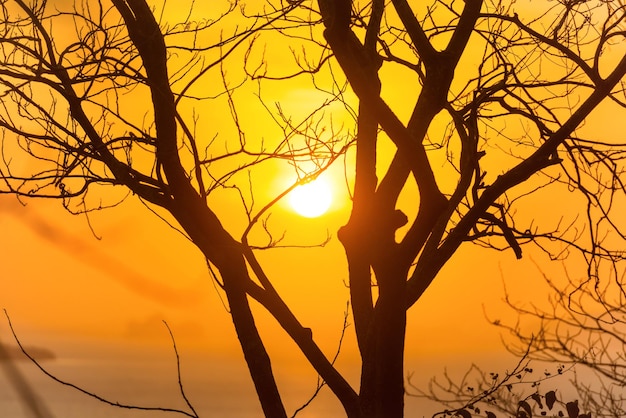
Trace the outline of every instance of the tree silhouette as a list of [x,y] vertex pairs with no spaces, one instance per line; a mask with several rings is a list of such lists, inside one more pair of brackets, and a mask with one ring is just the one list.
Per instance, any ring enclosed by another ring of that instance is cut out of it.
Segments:
[[[539,300],[528,307],[513,301],[509,295],[505,300],[520,317],[516,324],[497,322],[498,326],[509,332],[514,338],[506,347],[514,353],[519,353],[521,345],[526,347],[526,357],[533,360],[566,365],[575,368],[576,373],[569,380],[575,389],[582,408],[591,412],[593,417],[620,417],[624,412],[624,396],[621,390],[626,380],[624,354],[624,343],[626,339],[624,324],[624,291],[623,274],[610,280],[600,280],[596,277],[573,278],[566,271],[563,279],[557,277],[553,279],[544,273],[543,278],[551,290],[547,304]],[[522,324],[529,318],[537,320],[538,325],[523,328]]]
[[[588,418],[592,416],[620,416],[618,415],[597,415],[589,413],[589,405],[583,401],[579,407],[579,399],[567,399],[568,395],[563,395],[561,388],[545,390],[564,384],[558,379],[574,372],[572,366],[567,367],[563,364],[549,364],[549,368],[538,370],[531,366],[530,353],[526,351],[516,366],[502,375],[495,372],[486,372],[474,364],[459,378],[452,377],[446,373],[441,376],[433,377],[426,389],[414,386],[409,379],[408,395],[425,399],[441,404],[445,409],[432,415],[435,417],[460,417],[464,418],[479,417],[495,418],[503,416],[507,417],[530,418],[534,416],[580,418]],[[588,392],[582,395],[584,400],[597,394]]]
[[[521,259],[523,245],[532,244],[556,258],[572,253],[584,260],[592,276],[601,281],[603,269],[618,271],[624,235],[616,213],[624,190],[622,178],[624,145],[619,138],[585,129],[584,122],[601,105],[613,112],[623,112],[626,57],[623,47],[625,10],[620,3],[597,0],[547,2],[542,5],[479,0],[439,1],[420,7],[403,0],[361,2],[346,0],[268,2],[255,12],[232,3],[218,18],[199,20],[188,17],[170,26],[145,0],[86,1],[67,10],[45,2],[3,1],[0,22],[0,61],[3,192],[25,197],[59,198],[69,210],[89,211],[103,207],[94,197],[102,187],[124,188],[151,207],[162,207],[206,258],[224,292],[241,347],[266,417],[287,416],[249,301],[256,300],[276,319],[352,417],[398,417],[404,415],[404,347],[407,314],[462,244],[470,242],[500,250],[510,249]],[[336,233],[346,252],[352,313],[362,363],[360,388],[352,388],[281,297],[258,257],[259,246],[251,243],[251,231],[262,228],[264,216],[289,189],[260,210],[245,193],[244,174],[274,160],[313,164],[300,181],[308,181],[352,149],[355,157],[350,221]],[[354,125],[337,132],[326,113],[329,102],[311,110],[304,122],[295,125],[286,108],[271,114],[286,134],[277,144],[254,146],[237,116],[233,86],[227,82],[227,66],[243,64],[250,78],[258,81],[306,79],[354,116]],[[225,96],[235,128],[222,146],[195,125],[194,102]],[[225,225],[215,209],[215,191],[228,187],[239,189],[247,221],[241,234]],[[293,45],[295,62],[281,75],[258,51],[266,37]],[[38,164],[16,168],[10,160],[19,153],[31,156]],[[387,90],[399,82],[404,95],[398,100]],[[562,212],[561,220],[542,219],[542,212]],[[381,157],[381,148],[391,153],[389,164]]]

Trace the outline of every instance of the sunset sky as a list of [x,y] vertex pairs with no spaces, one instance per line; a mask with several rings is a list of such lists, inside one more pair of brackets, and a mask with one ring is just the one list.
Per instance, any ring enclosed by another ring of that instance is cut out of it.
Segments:
[[[246,380],[242,357],[221,290],[217,287],[199,250],[180,232],[160,218],[172,219],[158,209],[150,210],[134,196],[127,196],[121,204],[85,215],[70,215],[57,200],[18,199],[0,194],[0,307],[6,310],[23,344],[49,348],[61,358],[114,359],[127,353],[147,353],[168,362],[172,355],[171,341],[163,320],[171,327],[183,361],[188,358],[191,364],[221,364],[225,358],[241,365],[234,373]],[[578,266],[549,261],[544,253],[526,247],[523,260],[516,260],[513,250],[499,252],[467,244],[457,253],[409,313],[405,370],[417,373],[416,382],[423,383],[446,368],[462,372],[475,361],[486,368],[510,369],[516,362],[503,345],[501,331],[488,323],[487,318],[515,321],[515,316],[502,301],[505,285],[515,302],[543,304],[546,298],[540,273],[558,276]],[[337,349],[348,301],[347,266],[337,230],[349,220],[354,156],[351,151],[319,176],[330,188],[333,197],[327,212],[318,217],[302,217],[284,198],[267,212],[267,226],[275,239],[285,233],[284,247],[259,252],[259,258],[275,285],[305,327],[311,327],[314,339],[330,358]],[[297,80],[256,84],[250,82],[232,96],[249,144],[275,146],[285,138],[278,123],[272,122],[268,109],[275,115],[287,108],[292,121],[301,121],[328,96]],[[279,162],[265,164],[251,175],[240,173],[234,179],[242,184],[241,190],[219,189],[208,199],[228,230],[238,239],[247,225],[240,192],[256,212],[322,162]],[[316,377],[281,329],[259,306],[253,303],[259,326],[279,376],[298,376],[314,385]],[[197,130],[206,142],[213,140],[226,151],[240,140],[224,94],[208,104],[184,103],[180,111],[197,112]],[[572,192],[541,192],[525,206],[532,209],[519,219],[552,222],[576,216],[565,202],[575,202]],[[331,117],[319,132],[321,141],[330,141],[351,134],[352,114],[337,101],[324,109]],[[626,131],[613,132],[610,106],[600,108],[582,129],[612,140],[626,142]],[[350,326],[337,363],[356,386],[359,360],[353,331]],[[396,105],[408,99],[403,86],[405,74],[385,67],[382,74],[393,82],[385,85],[384,97]],[[145,116],[145,98],[138,93],[119,104],[137,122]],[[272,74],[280,73],[288,45],[270,46],[265,54]],[[457,182],[456,173],[443,165],[445,150],[434,154],[433,161],[441,161],[440,186],[447,191]],[[102,190],[88,200],[95,205],[99,198],[105,205],[117,202],[125,192]],[[416,191],[408,187],[399,203],[414,217]],[[233,86],[244,77],[240,65],[222,69]],[[217,82],[199,85],[190,95],[203,90],[208,97],[225,88]],[[27,171],[36,164],[16,154],[11,156],[12,167]],[[6,344],[14,344],[4,315],[0,319],[0,339]],[[173,21],[185,16],[172,1],[162,14]],[[259,224],[250,236],[259,246],[270,239]],[[512,161],[494,159],[490,177]],[[383,168],[392,156],[390,149],[382,148],[380,161]],[[446,126],[434,124],[432,135],[442,134]],[[406,118],[411,106],[398,109],[399,117]],[[354,105],[354,98],[348,90],[344,100]],[[466,67],[477,57],[468,54]],[[260,55],[250,54],[250,66]],[[251,387],[245,396],[254,399]],[[565,209],[556,212],[551,209],[557,205]],[[3,152],[15,151],[9,145]]]
[[[243,361],[230,319],[206,269],[203,259],[190,243],[132,201],[93,216],[91,222],[100,241],[93,236],[83,217],[70,216],[54,202],[34,201],[22,208],[12,197],[3,196],[0,224],[3,234],[0,251],[3,255],[0,305],[7,310],[22,343],[50,348],[60,357],[119,360],[140,355],[153,355],[162,362],[172,362],[171,342],[162,321],[166,320],[174,333],[183,361],[183,372],[192,383],[198,367],[216,367],[228,359],[241,367]],[[468,246],[445,268],[440,277],[409,314],[406,361],[407,372],[416,372],[415,382],[423,384],[446,369],[459,373],[475,362],[492,371],[513,368],[514,360],[502,347],[500,331],[486,322],[484,311],[492,318],[514,318],[502,310],[503,281],[517,300],[537,300],[538,271],[529,258],[517,261],[512,253],[497,253]],[[328,354],[336,352],[348,296],[345,284],[345,265],[341,246],[333,232],[346,220],[347,209],[339,208],[319,218],[310,219],[297,216],[284,209],[283,217],[298,229],[298,238],[315,243],[325,238],[325,229],[329,230],[332,238],[325,248],[277,250],[265,256],[270,273],[276,274],[278,288],[292,304],[304,325],[313,328],[314,337]],[[315,376],[274,322],[261,312],[259,323],[279,377],[296,373],[304,387],[314,387]],[[338,365],[349,375],[357,376],[358,362],[353,333],[349,327]],[[1,337],[5,343],[13,343],[4,319]],[[245,369],[239,368],[240,381],[247,382]],[[124,381],[125,370],[119,370],[115,377]],[[86,385],[100,380],[83,379]],[[303,402],[298,397],[286,402]],[[254,399],[251,386],[247,396]],[[408,405],[418,401],[407,400]]]

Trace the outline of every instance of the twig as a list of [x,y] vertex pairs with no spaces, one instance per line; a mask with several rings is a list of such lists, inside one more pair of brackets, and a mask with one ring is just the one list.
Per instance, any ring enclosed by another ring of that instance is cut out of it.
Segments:
[[181,375],[180,361],[180,357],[177,348],[174,336],[171,329],[164,319],[163,322],[168,331],[172,341],[172,343],[176,358],[177,371],[177,375],[180,392],[188,407],[193,412],[194,416],[198,416],[196,411],[187,397],[183,385]]
[[7,319],[12,334],[20,349],[37,368],[47,376],[53,380],[61,384],[72,388],[88,396],[106,404],[124,409],[148,411],[170,412],[179,414],[193,418],[198,418],[198,415],[193,410],[193,414],[183,410],[173,408],[153,407],[147,407],[132,405],[111,401],[92,392],[86,390],[72,383],[63,380],[54,375],[43,367],[38,361],[25,350],[14,329],[10,318],[5,308],[4,312]]

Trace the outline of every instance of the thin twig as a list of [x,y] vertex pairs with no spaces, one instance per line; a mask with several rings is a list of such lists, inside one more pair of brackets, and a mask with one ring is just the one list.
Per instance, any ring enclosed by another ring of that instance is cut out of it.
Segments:
[[171,329],[164,319],[163,322],[168,331],[171,338],[172,344],[176,358],[177,371],[177,375],[180,392],[187,405],[196,417],[198,416],[196,411],[187,397],[183,385],[181,375],[180,358],[173,333]]
[[170,412],[179,414],[193,418],[198,418],[197,414],[178,409],[173,408],[153,407],[148,407],[132,405],[111,401],[105,398],[69,382],[63,380],[54,375],[46,369],[31,355],[26,350],[21,343],[14,329],[10,318],[6,309],[4,311],[6,317],[12,334],[20,349],[37,368],[47,376],[53,380],[61,384],[72,388],[92,398],[109,405],[124,409],[148,411]]

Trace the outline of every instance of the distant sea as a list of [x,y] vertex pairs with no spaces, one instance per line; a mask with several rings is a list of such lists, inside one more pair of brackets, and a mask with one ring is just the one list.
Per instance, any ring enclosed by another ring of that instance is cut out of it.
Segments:
[[[53,375],[113,402],[130,405],[188,410],[179,388],[175,357],[173,353],[155,354],[147,350],[129,350],[106,346],[95,349],[82,348],[71,350],[67,348],[62,356],[51,356],[42,350],[41,364]],[[244,362],[238,353],[230,355],[211,355],[196,352],[190,354],[181,352],[181,376],[186,395],[201,418],[263,418],[262,412]],[[9,378],[4,365],[0,370],[0,418],[173,418],[185,415],[168,412],[129,410],[105,404],[74,389],[54,381],[21,355],[12,356],[23,359],[12,361],[41,403],[51,414],[36,416],[21,400],[14,382]],[[288,416],[310,399],[316,388],[316,375],[307,367],[292,365],[284,359],[273,364]],[[332,418],[345,416],[344,410],[327,388],[323,388],[314,401],[304,410],[296,415],[297,418]],[[433,413],[441,410],[442,406],[407,396],[404,416],[411,418],[431,417]],[[438,359],[423,367],[421,377],[418,382],[423,388],[431,377],[441,373],[441,364],[447,365],[449,372],[466,370],[467,360],[457,358],[458,364]],[[356,387],[356,369],[351,382]]]
[[[53,360],[44,360],[41,364],[58,378],[68,381],[113,402],[138,406],[187,409],[178,385],[175,362],[155,361],[148,359],[117,360],[71,359],[58,358]],[[211,366],[196,364],[185,364],[183,359],[183,382],[188,397],[200,417],[239,418],[263,417],[249,378],[235,361],[221,361]],[[181,417],[185,415],[165,412],[129,410],[104,404],[74,389],[54,381],[45,375],[27,360],[13,361],[39,400],[50,413],[50,418],[72,418]],[[32,418],[36,416],[22,401],[15,386],[3,368],[0,372],[0,418]],[[315,388],[315,380],[297,378],[283,378],[284,395],[290,416],[295,409],[309,398]],[[343,416],[341,406],[327,393],[327,388],[312,405],[296,417],[306,418]]]

